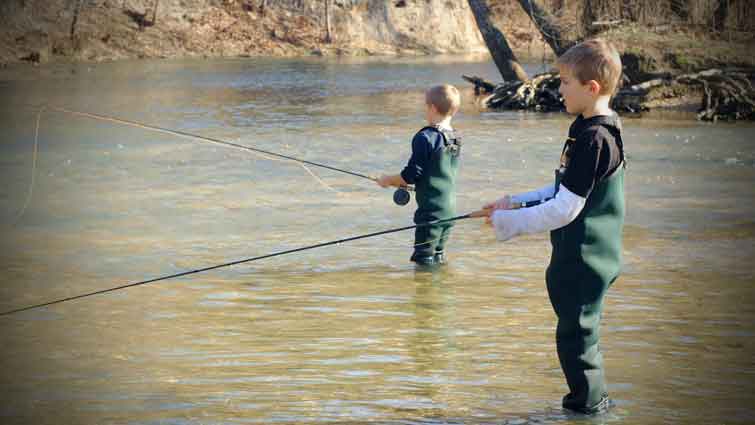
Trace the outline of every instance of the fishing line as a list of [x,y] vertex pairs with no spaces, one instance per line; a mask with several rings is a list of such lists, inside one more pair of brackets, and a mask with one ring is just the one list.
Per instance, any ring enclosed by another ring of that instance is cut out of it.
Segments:
[[11,310],[0,313],[0,316],[5,316],[21,312],[65,302],[133,287],[153,283],[160,281],[199,273],[240,264],[245,263],[252,262],[264,259],[338,244],[402,231],[416,228],[440,224],[448,223],[471,218],[471,214],[466,214],[450,218],[427,222],[365,234],[311,245],[267,254],[255,257],[232,261],[221,264],[206,267],[158,277],[106,289],[73,296],[43,303]]
[[21,209],[14,219],[13,224],[17,223],[19,219],[23,216],[31,201],[35,184],[36,173],[39,142],[39,132],[41,116],[45,109],[44,105],[40,109],[37,114],[35,130],[33,154],[32,165],[31,180],[25,201]]
[[[41,106],[37,112],[34,141],[31,177],[29,187],[25,201],[22,207],[13,219],[10,225],[13,226],[21,219],[31,202],[35,185],[39,148],[39,133],[42,113],[48,108],[55,111],[75,114],[89,117],[95,119],[102,119],[139,127],[149,130],[165,131],[172,132],[172,130],[153,128],[137,123],[133,123],[115,118],[102,116],[51,106]],[[296,159],[285,159],[296,162],[314,179],[324,187],[330,191],[339,192],[326,183],[306,166],[303,162],[307,162]],[[267,160],[274,161],[283,161],[283,159],[272,158],[261,153],[253,151],[254,148],[244,147],[247,150],[251,150],[255,154]],[[180,136],[203,139],[202,136],[177,134]],[[235,147],[235,144],[228,142],[223,142]],[[341,170],[345,172],[349,171]]]
[[[314,179],[324,187],[331,191],[340,193],[339,191],[333,188],[322,180],[321,178],[312,171],[304,164],[297,161],[293,161],[298,165],[305,171]],[[279,159],[270,157],[261,153],[256,152],[252,152],[252,154],[256,155],[266,160],[271,161],[280,162],[291,161],[289,160]]]
[[[38,145],[38,137],[41,115],[45,109],[85,117],[92,119],[112,122],[120,124],[169,134],[187,138],[201,140],[212,143],[244,150],[252,152],[268,160],[274,161],[283,159],[298,163],[311,177],[328,190],[338,192],[308,168],[305,164],[323,168],[376,182],[376,177],[336,167],[262,149],[218,139],[151,125],[143,123],[100,114],[78,111],[60,107],[47,105],[41,107],[38,113],[36,125],[34,159],[32,181],[27,199],[21,213],[17,217],[16,222],[28,206],[31,199],[31,193],[33,189]],[[402,206],[407,204],[411,198],[409,192],[415,189],[411,186],[397,188],[392,198],[396,204]]]
[[327,169],[366,179],[374,182],[377,178],[360,173],[324,164],[306,160],[262,149],[205,136],[198,135],[182,131],[165,128],[134,121],[93,113],[77,111],[61,107],[49,106],[49,109],[65,113],[86,117],[93,119],[108,121],[140,128],[179,136],[189,138],[201,140],[221,145],[255,152]]

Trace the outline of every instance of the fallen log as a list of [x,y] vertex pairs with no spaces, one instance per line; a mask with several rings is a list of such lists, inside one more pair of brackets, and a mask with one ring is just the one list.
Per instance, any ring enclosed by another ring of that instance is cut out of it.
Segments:
[[[731,120],[755,120],[755,93],[752,82],[755,76],[755,69],[732,69],[728,70],[710,69],[702,72],[657,78],[623,88],[612,98],[612,107],[619,112],[637,113],[649,110],[659,104],[675,104],[674,100],[690,95],[699,100],[698,119],[706,121]],[[485,95],[481,102],[484,106],[493,109],[516,110],[553,111],[564,110],[563,102],[558,90],[560,83],[559,75],[555,73],[542,73],[526,81],[507,82],[497,85],[475,76],[461,76],[467,81],[475,85],[475,95]]]
[[461,76],[467,81],[475,85],[475,93],[488,95],[482,101],[483,105],[491,109],[548,111],[563,110],[564,106],[558,93],[558,88],[560,81],[557,74],[551,73],[537,74],[527,81],[514,81],[496,85],[476,76]]
[[751,82],[755,73],[751,70],[734,69],[730,70],[710,69],[701,72],[655,79],[624,88],[614,98],[613,107],[619,111],[636,112],[650,109],[649,105],[658,100],[659,96],[674,97],[666,90],[670,88],[680,93],[697,91],[699,99],[698,119],[706,121],[731,120],[755,120],[755,91]]

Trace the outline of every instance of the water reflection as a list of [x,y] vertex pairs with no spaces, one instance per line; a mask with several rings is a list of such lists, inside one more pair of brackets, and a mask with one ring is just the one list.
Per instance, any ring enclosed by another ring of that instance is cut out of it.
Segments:
[[415,295],[412,300],[414,312],[414,326],[408,337],[409,350],[415,366],[414,375],[403,378],[408,382],[418,386],[418,396],[425,400],[424,409],[442,409],[447,408],[449,381],[452,377],[453,367],[449,362],[456,348],[453,336],[453,316],[455,307],[445,287],[444,276],[448,270],[444,267],[434,271],[415,271],[414,279],[416,283]]

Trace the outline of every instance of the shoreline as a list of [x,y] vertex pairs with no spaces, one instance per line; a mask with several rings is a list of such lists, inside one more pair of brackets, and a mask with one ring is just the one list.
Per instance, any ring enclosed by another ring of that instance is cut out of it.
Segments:
[[[255,54],[222,55],[200,54],[148,56],[142,57],[100,57],[93,59],[81,59],[71,56],[54,56],[44,61],[24,60],[9,61],[0,59],[0,69],[17,68],[43,68],[62,65],[90,65],[114,63],[133,61],[137,62],[146,61],[221,60],[268,59],[293,60],[320,59],[354,61],[389,59],[434,59],[451,58],[463,58],[462,62],[468,62],[488,60],[492,63],[492,58],[488,50],[435,52],[407,51],[373,51],[362,48],[343,48],[335,47],[324,50],[320,49],[307,53],[279,55],[272,52],[264,52]],[[523,63],[542,63],[544,58],[546,63],[555,62],[555,56],[545,44],[533,49],[515,49],[514,52],[518,60]]]
[[[299,61],[316,63],[321,62],[365,63],[386,61],[395,63],[412,62],[447,64],[459,63],[492,62],[490,55],[486,52],[458,54],[451,53],[410,55],[402,54],[392,54],[361,56],[344,56],[340,55],[330,56],[305,55],[299,56],[277,56],[273,55],[200,57],[195,56],[160,58],[130,58],[114,60],[98,61],[59,60],[41,64],[32,64],[23,62],[7,64],[0,67],[0,83],[35,80],[42,74],[46,74],[45,78],[65,78],[70,75],[88,71],[96,67],[120,66],[128,62],[132,62],[146,65],[165,62],[194,64],[217,61],[240,62],[259,60],[264,61]],[[651,110],[639,112],[621,112],[621,116],[633,119],[649,119],[694,121],[700,105],[700,98],[692,93],[678,99],[662,99],[653,104]],[[521,55],[519,58],[524,65],[542,65],[542,57]],[[459,75],[460,81],[454,84],[461,89],[473,89],[474,85],[461,80],[463,76]],[[498,109],[482,107],[479,102],[485,95],[475,96],[474,103],[484,110],[493,111]],[[551,54],[551,61],[555,59]]]

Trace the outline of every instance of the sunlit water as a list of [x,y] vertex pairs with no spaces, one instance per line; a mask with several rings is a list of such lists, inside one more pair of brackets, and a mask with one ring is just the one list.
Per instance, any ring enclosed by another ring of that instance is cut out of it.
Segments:
[[[0,318],[1,347],[0,424],[172,424],[366,422],[390,424],[613,423],[753,423],[755,419],[755,313],[753,275],[755,145],[751,142],[752,124],[703,124],[684,114],[654,115],[640,119],[625,118],[628,217],[625,232],[625,272],[609,292],[601,331],[613,411],[589,420],[565,414],[559,405],[566,388],[554,350],[555,319],[545,291],[544,272],[550,249],[545,234],[497,244],[490,229],[476,220],[459,222],[448,245],[451,265],[438,274],[417,273],[409,262],[413,233],[403,232],[272,258],[78,300]],[[519,191],[549,183],[571,118],[563,114],[479,112],[463,73],[497,79],[490,62],[445,58],[432,59],[159,61],[4,70],[0,82],[0,148],[2,236],[0,310],[6,310],[178,272],[411,224],[413,208],[393,205],[390,193],[363,179],[176,136],[49,111],[40,114],[38,153],[34,164],[35,107],[45,104],[104,114],[244,144],[368,174],[398,172],[409,156],[411,135],[422,126],[423,89],[447,81],[463,89],[464,105],[454,124],[465,137],[459,189],[459,213],[468,212],[507,191]]]

